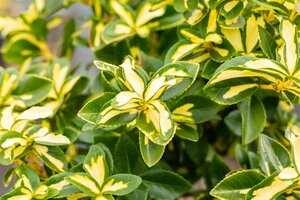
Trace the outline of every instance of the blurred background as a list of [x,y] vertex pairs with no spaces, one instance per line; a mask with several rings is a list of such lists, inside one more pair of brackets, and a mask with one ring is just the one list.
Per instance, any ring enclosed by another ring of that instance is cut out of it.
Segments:
[[[29,4],[33,2],[33,0],[0,0],[0,15],[13,16],[17,16],[21,13],[27,10]],[[58,12],[57,14],[64,17],[64,22],[71,18],[81,21],[80,20],[90,17],[92,13],[89,7],[82,4],[75,4],[68,8],[69,9],[64,9]],[[92,52],[90,49],[83,47],[77,47],[72,58],[72,66],[78,65],[82,65],[95,59]],[[58,26],[58,27],[52,30],[49,34],[49,44],[53,44],[53,49],[58,47],[54,44],[58,44],[60,38],[63,33],[62,26]],[[8,188],[4,188],[2,180],[5,173],[10,167],[2,166],[0,164],[0,196],[7,192]],[[1,53],[0,54],[0,66],[4,67],[11,66],[3,61]],[[0,46],[4,42],[5,38],[1,37],[0,33]],[[298,114],[300,113],[300,108],[298,105],[295,109]],[[230,160],[226,163],[234,163],[234,161]],[[93,74],[93,70],[90,71],[91,75]],[[236,166],[232,166],[233,168]]]

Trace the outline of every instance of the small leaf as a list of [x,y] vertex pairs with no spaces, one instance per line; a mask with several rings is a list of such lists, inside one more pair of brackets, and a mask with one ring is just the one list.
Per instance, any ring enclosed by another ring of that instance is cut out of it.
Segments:
[[276,60],[276,51],[277,45],[275,40],[267,30],[266,30],[260,26],[259,27],[259,37],[260,45],[264,53],[271,59]]
[[240,104],[240,109],[242,117],[242,143],[245,145],[250,143],[257,138],[259,134],[263,131],[266,121],[266,112],[262,103],[260,99],[254,96],[252,96],[252,97],[245,100]]
[[165,146],[162,146],[154,143],[149,140],[143,133],[139,133],[139,142],[141,154],[144,161],[148,167],[151,167],[157,163],[161,158],[164,152],[165,148]]
[[141,184],[142,180],[141,178],[135,175],[129,174],[116,174],[106,179],[104,185],[102,189],[102,192],[106,194],[110,194],[119,196],[128,194],[134,190]]

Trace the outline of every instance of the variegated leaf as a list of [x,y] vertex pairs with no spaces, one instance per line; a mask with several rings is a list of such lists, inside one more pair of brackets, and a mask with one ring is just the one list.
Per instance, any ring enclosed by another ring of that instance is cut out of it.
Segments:
[[199,69],[199,65],[195,63],[187,62],[178,62],[174,63],[171,63],[163,67],[156,72],[153,76],[151,80],[148,84],[146,89],[144,93],[144,99],[148,101],[148,100],[152,99],[152,100],[160,98],[164,101],[168,99],[173,98],[178,95],[179,95],[191,86],[191,85],[195,80],[197,76]]
[[280,195],[281,194],[287,191],[296,185],[294,181],[292,180],[282,180],[278,178],[278,172],[276,172],[255,186],[250,190],[248,192],[245,199],[250,200],[269,200],[274,199]]
[[95,197],[99,196],[101,193],[101,189],[97,182],[96,182],[89,176],[83,173],[76,173],[67,177],[66,180],[79,189],[86,194],[90,196]]
[[126,4],[121,3],[119,0],[112,0],[110,3],[111,7],[116,14],[128,25],[131,27],[134,27],[134,13],[130,6],[129,6]]
[[55,171],[60,172],[64,172],[67,168],[67,162],[64,153],[59,147],[49,146],[45,146],[36,144],[33,147],[38,156],[39,156],[48,167]]
[[68,137],[65,136],[61,134],[57,134],[49,133],[47,134],[39,137],[35,137],[34,140],[35,143],[49,146],[53,146],[66,145],[71,143],[71,142]]
[[164,7],[159,8],[154,10],[152,10],[152,3],[150,2],[145,1],[144,3],[139,6],[135,21],[135,25],[138,27],[143,25],[147,23],[153,19],[161,16],[164,15],[166,8]]
[[98,184],[101,187],[104,182],[105,178],[109,175],[108,168],[106,164],[105,158],[105,154],[103,150],[98,146],[95,145],[91,147],[84,161],[84,165],[83,166],[85,170]]
[[137,120],[137,124],[136,125],[139,130],[143,133],[153,142],[160,145],[166,145],[172,138],[174,134],[175,130],[175,125],[172,118],[171,114],[166,106],[163,104],[158,100],[152,100],[151,102],[146,104],[146,108],[140,114]]
[[110,194],[119,196],[121,195],[125,195],[131,192],[137,188],[142,182],[142,179],[139,177],[135,175],[129,174],[117,174],[112,176],[111,176],[107,179],[106,179],[104,185],[103,183],[102,192],[105,194]]
[[122,21],[120,20],[116,20],[116,21],[108,23],[105,27],[101,36],[103,40],[107,45],[114,42],[120,41],[124,39],[132,36],[135,34],[132,28]]

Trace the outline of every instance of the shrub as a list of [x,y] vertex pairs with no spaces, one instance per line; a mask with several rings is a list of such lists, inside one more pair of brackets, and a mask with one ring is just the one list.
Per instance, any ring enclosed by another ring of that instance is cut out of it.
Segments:
[[[2,57],[12,67],[0,68],[0,163],[11,168],[5,175],[3,183],[7,186],[13,182],[14,186],[0,199],[94,199],[101,200],[122,199],[138,200],[147,199],[174,199],[185,196],[200,199],[210,199],[214,197],[221,199],[299,199],[300,162],[299,151],[300,120],[293,110],[294,106],[299,104],[300,88],[299,46],[298,33],[300,5],[298,1],[262,0],[241,1],[237,0],[147,0],[143,1],[109,0],[37,0],[30,5],[27,12],[15,17],[0,16],[0,28],[4,41],[2,48]],[[64,13],[59,11],[74,5],[90,9],[91,15],[87,17],[63,18]],[[95,58],[91,60],[83,57],[78,65],[71,64],[72,57],[79,46],[91,49]],[[49,39],[54,30],[63,29],[60,39],[54,42]],[[199,186],[199,180],[204,182],[204,186]]]

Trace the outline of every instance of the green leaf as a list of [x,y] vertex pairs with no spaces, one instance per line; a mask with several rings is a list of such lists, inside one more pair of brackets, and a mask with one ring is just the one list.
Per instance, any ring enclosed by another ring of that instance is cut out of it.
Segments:
[[35,75],[26,75],[20,80],[19,87],[14,91],[13,95],[13,99],[18,100],[19,100],[24,103],[24,106],[28,107],[36,104],[39,103],[45,99],[52,88],[53,85],[51,80]]
[[104,105],[106,103],[112,99],[115,95],[111,93],[104,93],[104,94],[88,102],[82,107],[78,113],[78,117],[90,123],[95,124],[96,124],[99,117],[100,111]]
[[150,198],[157,199],[176,199],[190,190],[191,186],[189,182],[177,174],[176,173],[165,170],[151,170],[153,171],[146,172],[141,175],[144,184],[148,189]]
[[259,25],[258,31],[259,29],[259,39],[260,45],[264,53],[271,59],[276,60],[276,51],[277,45],[275,40],[269,32],[260,26]]
[[139,152],[135,145],[127,135],[128,134],[122,133],[120,138],[119,138],[114,150],[114,160],[116,171],[119,173],[132,173],[136,165],[139,158]]
[[266,112],[262,103],[260,99],[254,96],[251,96],[253,97],[247,99],[242,102],[241,103],[239,108],[241,112],[242,120],[242,143],[245,145],[250,143],[257,138],[259,134],[263,131],[266,121]]
[[110,194],[120,196],[125,195],[131,192],[137,188],[141,184],[142,180],[139,176],[134,175],[130,174],[117,174],[115,175],[114,175],[105,180],[105,182],[103,185],[102,192],[105,194]]
[[190,11],[190,9],[194,9],[197,5],[198,4],[198,0],[175,0],[173,4],[174,7],[177,12],[184,12],[189,9]]
[[164,152],[165,148],[165,146],[159,145],[152,142],[142,133],[139,133],[139,142],[140,150],[142,157],[144,161],[148,167],[151,167],[157,163],[161,158]]
[[177,122],[176,131],[176,135],[183,139],[186,139],[192,141],[197,142],[199,138],[199,134],[198,134],[196,126],[189,125],[178,123]]
[[139,187],[132,192],[125,196],[126,199],[129,200],[135,199],[138,200],[136,199],[141,200],[147,200],[148,196],[148,188],[144,186],[146,185],[142,184]]
[[34,191],[40,184],[40,179],[39,177],[33,169],[25,165],[22,165],[15,169],[15,171],[16,173],[19,178],[19,180],[18,180],[20,185],[27,188],[32,188]]
[[289,153],[286,148],[275,140],[263,134],[260,136],[259,149],[260,161],[260,165],[263,170],[265,174],[271,175],[273,172],[280,171],[284,168],[291,166],[291,158]]
[[242,135],[242,121],[241,112],[239,110],[235,110],[231,112],[224,118],[224,121],[227,126],[235,135],[240,136]]
[[230,175],[227,177],[212,189],[210,193],[213,196],[217,198],[224,199],[243,199],[245,198],[245,194],[253,187],[261,182],[264,178],[264,176],[260,173],[254,170],[243,170]]
[[168,51],[165,57],[165,61],[163,62],[167,63],[174,62],[182,59],[186,56],[190,54],[194,50],[200,46],[200,44],[192,43],[186,40],[180,40],[172,46]]

